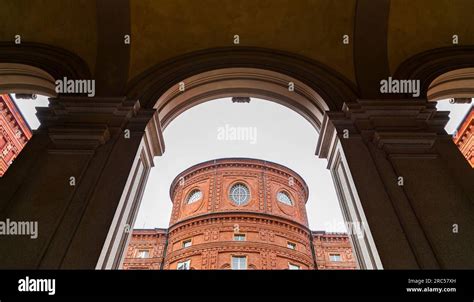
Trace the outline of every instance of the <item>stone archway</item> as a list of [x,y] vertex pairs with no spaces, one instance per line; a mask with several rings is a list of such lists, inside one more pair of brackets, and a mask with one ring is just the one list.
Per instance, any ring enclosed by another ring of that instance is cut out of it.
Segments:
[[[278,103],[285,106],[298,113],[304,118],[319,132],[323,129],[325,117],[330,109],[328,105],[318,92],[300,80],[285,74],[268,69],[241,67],[222,68],[206,71],[192,75],[173,84],[157,98],[153,106],[156,110],[152,123],[154,129],[161,125],[159,133],[175,118],[188,109],[201,103],[219,98],[236,96],[255,97]],[[331,172],[335,180],[336,189],[346,221],[352,224],[357,224],[364,229],[364,238],[359,238],[357,233],[351,234],[351,240],[359,262],[358,267],[368,269],[383,268],[370,231],[369,225],[361,205],[348,165],[343,163],[346,159],[337,137],[333,146],[327,146],[314,136],[314,143],[317,148],[317,155],[323,158],[329,158],[327,149],[331,149],[331,161],[336,160],[337,164],[330,165]],[[127,246],[123,242],[124,238],[115,237],[117,241],[113,241],[113,236],[109,236],[109,241],[104,247],[101,259],[98,264],[98,268],[116,268],[117,257],[122,258],[119,252],[124,250],[118,247]],[[119,210],[114,221],[118,222],[113,229],[118,230],[122,229],[127,225],[133,225],[133,221],[127,221],[124,217],[133,217]],[[144,91],[143,96],[150,92]],[[129,237],[125,240],[128,244]],[[112,249],[116,253],[110,253]]]
[[[316,150],[318,157],[328,159],[328,166],[333,176],[345,221],[364,223],[371,226],[370,232],[361,238],[351,238],[362,268],[405,268],[460,268],[473,265],[467,253],[471,232],[463,233],[461,242],[451,231],[450,221],[458,221],[470,230],[474,226],[469,223],[473,215],[466,202],[473,194],[465,179],[472,179],[472,171],[456,157],[457,150],[443,130],[446,119],[445,114],[437,112],[435,106],[424,98],[428,87],[427,80],[439,74],[439,70],[454,69],[448,65],[468,64],[465,56],[471,55],[466,51],[448,56],[436,52],[443,65],[436,69],[436,62],[427,61],[420,66],[409,59],[394,78],[422,77],[422,97],[415,99],[394,95],[383,100],[375,99],[364,100],[356,99],[356,91],[342,79],[315,63],[313,71],[303,68],[309,62],[275,52],[275,56],[261,50],[234,50],[232,54],[220,49],[201,52],[174,59],[153,68],[135,80],[128,89],[129,95],[139,98],[146,107],[157,108],[154,125],[165,126],[180,113],[194,105],[219,95],[223,96],[238,93],[245,93],[242,83],[230,85],[232,78],[236,79],[237,73],[231,73],[221,78],[228,86],[212,86],[212,80],[220,80],[218,71],[232,70],[227,68],[263,70],[268,74],[275,72],[293,78],[295,83],[301,83],[313,90],[304,107],[297,106],[306,103],[293,100],[286,93],[274,94],[287,85],[288,79],[283,76],[278,83],[278,76],[269,77],[264,85],[248,84],[260,95],[274,100],[275,95],[288,107],[293,109],[312,121],[312,125],[321,131]],[[426,170],[443,175],[444,187],[434,186],[420,177],[419,173]],[[422,196],[420,189],[427,187],[438,195]],[[446,165],[447,157],[458,163],[456,171]],[[243,73],[249,82],[261,80],[258,76]],[[442,218],[443,223],[431,228],[433,217]],[[189,91],[179,91],[179,83],[188,84]],[[445,202],[446,197],[456,195],[449,208]],[[267,93],[260,88],[267,85],[276,89]],[[454,251],[465,256],[461,258],[450,257]],[[324,102],[328,109],[320,120]],[[427,207],[428,200],[436,200],[432,206]],[[449,233],[448,238],[440,234]]]
[[54,78],[46,72],[36,67],[23,64],[7,63],[0,63],[0,93],[19,93],[34,94],[36,93],[51,97],[56,96]]
[[393,77],[399,79],[411,79],[420,80],[421,84],[421,92],[420,97],[431,99],[428,92],[437,78],[446,73],[465,68],[470,68],[474,67],[474,46],[457,46],[455,47],[448,47],[433,49],[419,53],[402,62],[399,67],[395,70]]
[[474,67],[466,68],[456,69],[445,73],[439,76],[433,80],[428,88],[427,97],[429,101],[435,101],[452,98],[453,100],[460,99],[465,99],[474,97]]
[[214,99],[237,96],[261,98],[281,104],[297,112],[303,117],[319,132],[324,114],[329,108],[321,96],[307,85],[300,81],[280,73],[263,69],[249,68],[226,68],[201,73],[190,77],[173,86],[160,96],[154,105],[163,129],[175,118],[188,109],[201,103]]
[[[421,98],[415,99],[394,95],[384,99],[358,99],[358,87],[323,65],[292,54],[265,49],[239,47],[207,50],[178,57],[155,66],[129,83],[126,96],[102,95],[92,98],[62,95],[52,99],[50,107],[40,110],[38,115],[43,124],[4,178],[0,179],[0,218],[39,220],[41,231],[35,242],[25,238],[5,238],[0,250],[1,268],[114,268],[118,267],[153,159],[164,151],[162,125],[190,106],[204,100],[206,95],[194,90],[202,99],[179,106],[171,106],[162,100],[158,114],[154,108],[157,101],[167,93],[175,103],[172,92],[180,82],[200,74],[231,68],[249,68],[282,74],[311,89],[310,94],[302,89],[294,101],[281,91],[289,79],[270,76],[265,85],[277,91],[258,92],[276,98],[311,121],[320,132],[319,141],[315,143],[318,157],[328,159],[346,221],[368,222],[372,237],[352,238],[362,268],[425,268],[474,268],[471,252],[474,239],[473,172],[443,129],[447,117],[425,99],[427,89],[432,79],[449,70],[472,67],[471,50],[458,48],[453,55],[421,55],[422,61],[408,60],[395,78],[418,78],[423,82]],[[12,46],[5,50],[0,44],[0,62],[30,65],[42,69],[55,78],[90,78],[90,73],[81,61],[67,53],[44,47],[21,46],[14,52]],[[461,232],[452,233],[453,224],[459,225]],[[255,90],[258,78],[250,75]],[[74,186],[68,185],[71,177],[77,179]],[[435,182],[425,175],[436,175]]]

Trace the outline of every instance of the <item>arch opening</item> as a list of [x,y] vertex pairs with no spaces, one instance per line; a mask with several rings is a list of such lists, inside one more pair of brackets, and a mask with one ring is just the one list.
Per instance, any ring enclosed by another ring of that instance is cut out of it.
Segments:
[[304,117],[319,132],[324,114],[330,108],[319,94],[307,85],[300,81],[280,73],[263,69],[249,68],[225,68],[201,73],[180,81],[165,92],[156,102],[154,107],[157,111],[163,130],[175,118],[186,110],[201,103],[215,99],[238,96],[243,97],[252,97],[264,99],[281,104],[295,111]]
[[[265,69],[237,67],[239,68],[223,68],[202,72],[176,82],[157,98],[153,107],[156,111],[153,123],[159,128],[160,132],[167,127],[174,119],[194,106],[219,98],[232,97],[254,97],[280,104],[292,110],[305,118],[318,133],[322,129],[324,118],[330,107],[320,94],[307,85],[293,77],[277,72]],[[356,223],[368,238],[356,239],[360,234],[355,233],[350,235],[358,263],[359,268],[382,268],[381,262],[370,234],[370,230],[364,215],[358,215],[354,216],[354,212],[349,210],[344,203],[351,203],[351,207],[359,203],[346,197],[342,198],[343,191],[349,190],[352,199],[358,198],[353,182],[346,180],[335,184],[338,198],[341,205],[346,207],[344,217],[348,223],[352,224]],[[344,156],[340,147],[336,150],[340,162],[344,162]],[[338,165],[337,169],[348,169],[348,165]],[[318,136],[314,135],[314,145],[317,145]],[[147,91],[143,91],[143,95],[150,95]],[[133,225],[134,221],[130,221],[127,225]],[[340,171],[331,171],[331,173],[340,173]],[[345,173],[346,177],[350,177],[350,173]],[[130,242],[128,237],[126,246]],[[358,214],[363,209],[358,209]]]

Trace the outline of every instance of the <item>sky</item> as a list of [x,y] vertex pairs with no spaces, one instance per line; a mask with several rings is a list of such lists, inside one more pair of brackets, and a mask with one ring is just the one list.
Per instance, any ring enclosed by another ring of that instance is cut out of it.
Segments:
[[437,107],[437,111],[450,111],[449,115],[450,119],[445,128],[446,132],[449,134],[453,134],[456,130],[470,109],[474,104],[474,103],[468,104],[452,104],[447,101],[438,102]]
[[30,129],[35,130],[40,126],[40,123],[36,116],[36,107],[46,107],[50,104],[47,97],[38,95],[36,99],[16,99],[14,94],[12,95],[17,106],[20,111],[24,117],[30,128]]
[[[252,98],[250,103],[232,103],[229,98],[205,102],[186,111],[170,123],[163,133],[166,151],[163,155],[154,159],[155,167],[151,170],[134,228],[168,228],[172,205],[169,195],[169,188],[176,175],[191,166],[212,159],[228,157],[246,157],[266,160],[281,164],[297,172],[306,182],[309,188],[309,197],[307,203],[308,222],[312,230],[323,230],[331,232],[345,232],[345,227],[330,173],[326,168],[327,160],[316,157],[315,152],[318,136],[316,130],[303,118],[297,113],[281,105],[269,101]],[[437,104],[437,109],[450,111],[450,120],[445,129],[448,133],[452,134],[473,104],[451,104],[445,100]],[[48,106],[47,97],[39,96],[36,100],[16,100],[18,106],[31,128],[36,129],[40,124],[35,115],[35,106]],[[247,130],[251,135],[244,140],[232,140],[232,137],[225,136],[229,129],[238,128]]]

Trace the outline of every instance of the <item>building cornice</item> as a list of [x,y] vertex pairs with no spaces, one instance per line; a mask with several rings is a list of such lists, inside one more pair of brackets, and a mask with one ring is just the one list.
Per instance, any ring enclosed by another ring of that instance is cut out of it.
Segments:
[[176,223],[172,225],[167,229],[169,233],[182,226],[191,225],[195,223],[201,223],[206,220],[240,220],[248,218],[261,219],[265,219],[270,221],[274,223],[282,223],[290,227],[298,228],[303,230],[309,234],[312,231],[306,226],[293,220],[288,219],[280,216],[271,215],[262,213],[254,212],[243,211],[233,212],[227,211],[225,212],[214,212],[187,218]]
[[239,167],[254,168],[273,172],[279,174],[283,174],[288,177],[294,177],[296,182],[299,182],[305,193],[305,203],[309,195],[309,190],[307,184],[297,172],[280,164],[260,159],[246,158],[237,158],[221,158],[207,161],[192,166],[178,174],[172,182],[170,188],[170,196],[171,200],[174,200],[174,196],[175,190],[181,179],[189,178],[203,171],[220,167],[228,168],[229,167]]

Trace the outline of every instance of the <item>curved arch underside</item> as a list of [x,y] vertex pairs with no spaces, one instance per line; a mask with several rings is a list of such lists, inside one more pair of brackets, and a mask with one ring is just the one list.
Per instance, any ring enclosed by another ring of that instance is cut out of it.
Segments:
[[[239,96],[261,98],[281,104],[297,112],[306,119],[319,131],[324,114],[329,108],[320,95],[302,82],[280,73],[254,68],[225,68],[202,73],[185,79],[180,83],[167,90],[157,101],[154,107],[158,112],[163,129],[175,118],[188,109],[201,103],[219,98]],[[184,91],[179,90],[184,86]]]
[[55,87],[55,81],[53,77],[43,70],[36,67],[23,64],[7,63],[0,63],[0,93],[16,93],[39,94],[49,96],[56,96]]
[[148,70],[131,81],[128,86],[127,93],[128,98],[138,98],[143,106],[147,108],[152,108],[160,97],[169,89],[188,78],[207,72],[228,68],[249,68],[265,70],[282,74],[311,88],[325,101],[329,110],[340,110],[344,102],[354,101],[357,97],[357,89],[355,85],[338,73],[319,63],[297,55],[274,50],[252,47],[239,47],[237,48],[218,48],[195,52],[173,58]]

